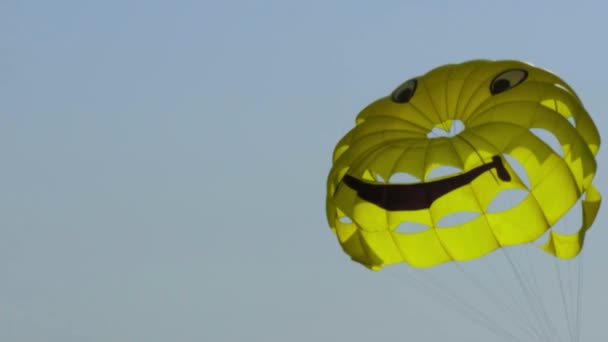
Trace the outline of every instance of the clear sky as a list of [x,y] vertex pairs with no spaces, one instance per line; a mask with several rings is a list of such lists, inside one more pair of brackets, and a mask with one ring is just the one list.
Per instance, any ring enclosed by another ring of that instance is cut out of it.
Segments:
[[[369,271],[344,256],[325,219],[325,183],[335,142],[353,125],[355,115],[368,103],[389,93],[399,83],[439,65],[476,58],[522,59],[556,72],[575,88],[604,136],[608,131],[606,1],[424,1],[420,0],[282,1],[50,1],[2,0],[0,4],[0,326],[0,341],[210,341],[308,342],[313,341],[428,341],[449,338],[455,341],[488,341],[486,328],[467,323],[399,278]],[[608,297],[606,210],[601,210],[585,248],[582,341],[606,341],[604,320]],[[608,148],[602,145],[598,157],[600,168],[595,184],[608,195]]]

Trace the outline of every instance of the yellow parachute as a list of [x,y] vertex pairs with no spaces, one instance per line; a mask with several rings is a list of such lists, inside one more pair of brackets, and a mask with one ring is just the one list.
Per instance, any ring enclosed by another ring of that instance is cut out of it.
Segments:
[[[559,258],[573,258],[581,252],[586,232],[596,218],[601,198],[592,181],[596,172],[596,156],[600,143],[598,131],[573,89],[559,77],[548,71],[519,61],[473,60],[465,63],[444,65],[403,83],[393,93],[370,104],[357,117],[355,127],[342,138],[335,148],[332,167],[328,177],[326,204],[327,218],[343,249],[352,259],[374,270],[386,265],[404,262],[415,267],[429,267],[453,260],[460,261],[475,259],[502,247],[533,242],[543,235],[582,197],[582,221],[576,233],[566,234],[552,230],[541,249]],[[501,193],[512,189],[524,191],[525,197],[512,207],[497,212],[489,210],[492,202]],[[470,220],[446,227],[437,225],[443,218],[463,212],[478,214]],[[535,134],[532,129],[543,129],[553,134],[562,148],[558,152]],[[450,167],[455,173],[433,179],[432,172],[439,167]],[[403,232],[396,229],[405,222],[417,224],[423,229]],[[530,180],[526,184],[512,163],[519,163]],[[407,174],[413,182],[394,182],[395,174]],[[462,130],[456,134],[436,134],[442,130],[448,132],[459,125]]]

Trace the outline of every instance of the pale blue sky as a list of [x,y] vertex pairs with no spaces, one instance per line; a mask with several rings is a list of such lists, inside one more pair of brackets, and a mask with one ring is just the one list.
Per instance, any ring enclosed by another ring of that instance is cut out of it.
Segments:
[[[604,136],[608,130],[606,19],[607,5],[602,1],[424,1],[420,0],[352,1],[47,1],[3,0],[0,4],[0,190],[0,341],[219,341],[428,341],[450,335],[454,341],[477,341],[488,335],[482,327],[451,324],[452,315],[386,273],[373,273],[352,262],[341,251],[324,218],[325,181],[334,144],[353,124],[355,115],[372,100],[385,95],[404,80],[442,64],[476,58],[518,58],[555,71],[576,89]],[[586,247],[582,342],[607,340],[608,333],[603,329],[608,281],[605,269],[608,216],[602,208]],[[602,146],[598,158],[601,169],[595,184],[607,195],[607,146]]]

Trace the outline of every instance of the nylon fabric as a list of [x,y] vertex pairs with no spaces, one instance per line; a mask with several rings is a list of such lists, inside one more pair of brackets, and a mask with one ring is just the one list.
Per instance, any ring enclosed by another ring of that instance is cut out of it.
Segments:
[[[465,261],[481,257],[501,247],[534,242],[549,231],[547,241],[539,248],[559,258],[573,258],[583,249],[585,237],[599,210],[601,196],[592,183],[597,167],[595,158],[600,144],[600,135],[591,118],[573,89],[556,75],[548,71],[520,61],[473,60],[465,63],[444,65],[416,78],[416,88],[409,101],[400,104],[387,96],[368,105],[357,117],[355,127],[338,142],[333,154],[333,164],[327,180],[326,210],[328,222],[344,251],[355,261],[375,270],[387,265],[405,262],[416,267],[429,267],[450,261]],[[386,210],[359,197],[342,179],[346,174],[372,184],[387,184],[396,173],[407,174],[422,184],[432,181],[429,176],[437,168],[449,166],[456,170],[456,174],[439,177],[445,180],[491,162],[494,156],[499,156],[510,176],[508,182],[498,178],[497,169],[490,169],[468,183],[453,190],[433,201],[428,208],[417,210]],[[583,195],[583,221],[575,234],[562,234],[550,229]],[[500,193],[510,189],[527,190],[527,197],[502,212],[487,212],[490,206]],[[465,222],[446,226],[437,226],[443,218],[465,212],[479,213],[476,217]],[[450,131],[455,119],[464,123],[464,130],[457,135],[436,137],[429,134],[435,127]],[[521,164],[530,183],[528,188],[505,157],[509,155]],[[534,129],[543,129],[554,135],[560,146],[550,146],[535,134]],[[423,225],[427,228],[414,232],[402,232],[397,229],[404,221]]]

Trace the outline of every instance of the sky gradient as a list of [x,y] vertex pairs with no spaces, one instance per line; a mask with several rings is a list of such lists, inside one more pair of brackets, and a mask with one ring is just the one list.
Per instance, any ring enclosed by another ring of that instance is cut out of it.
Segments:
[[[443,64],[477,58],[524,60],[556,72],[576,90],[604,136],[608,131],[606,13],[608,5],[601,1],[466,1],[450,2],[408,0],[368,1],[51,1],[5,0],[0,3],[0,155],[2,159],[0,214],[0,341],[218,341],[429,341],[441,336],[460,341],[488,340],[488,331],[464,323],[399,279],[364,269],[344,255],[325,221],[325,184],[334,145],[352,126],[357,113],[370,102],[385,95],[403,81]],[[605,268],[608,215],[602,208],[585,248],[582,341],[602,341],[608,338],[604,325],[608,280]],[[596,185],[606,197],[608,149],[601,145]]]

